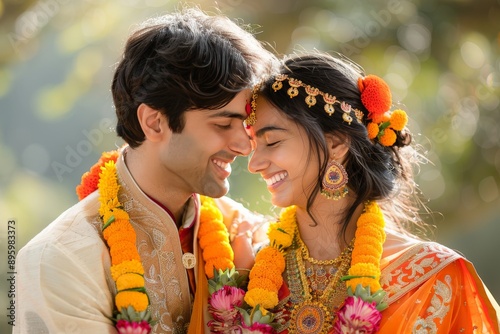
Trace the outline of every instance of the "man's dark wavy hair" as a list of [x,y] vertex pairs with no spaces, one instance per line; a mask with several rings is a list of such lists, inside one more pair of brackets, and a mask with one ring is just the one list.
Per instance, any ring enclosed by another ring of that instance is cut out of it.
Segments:
[[196,8],[188,8],[177,12],[145,21],[129,38],[126,44],[123,56],[116,69],[112,85],[112,92],[118,121],[116,131],[132,148],[137,147],[144,141],[145,137],[137,118],[137,108],[142,103],[162,112],[167,118],[173,132],[182,132],[184,125],[184,112],[194,109],[218,109],[228,104],[238,92],[251,87],[268,69],[273,60],[272,56],[250,33],[228,18],[221,15],[210,16]]

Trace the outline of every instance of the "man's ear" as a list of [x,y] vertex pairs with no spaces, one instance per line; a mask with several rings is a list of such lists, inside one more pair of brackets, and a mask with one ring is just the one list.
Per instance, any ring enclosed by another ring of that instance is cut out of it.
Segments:
[[342,136],[330,134],[326,134],[325,137],[329,154],[329,160],[334,159],[339,163],[343,163],[346,159],[349,148],[349,141],[346,136]]
[[143,103],[139,105],[137,111],[137,115],[141,128],[145,135],[145,138],[150,141],[155,142],[161,141],[161,140],[165,135],[165,128],[168,128],[165,118],[160,111],[154,109]]

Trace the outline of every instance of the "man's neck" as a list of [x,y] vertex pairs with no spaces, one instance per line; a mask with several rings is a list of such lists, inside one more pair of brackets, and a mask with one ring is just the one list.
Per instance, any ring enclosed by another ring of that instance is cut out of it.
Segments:
[[139,187],[145,194],[170,212],[173,216],[177,225],[182,224],[182,220],[187,203],[191,195],[190,193],[184,192],[169,184],[169,177],[161,172],[159,161],[149,155],[141,149],[133,149],[129,147],[124,151],[124,157],[125,163],[131,175]]

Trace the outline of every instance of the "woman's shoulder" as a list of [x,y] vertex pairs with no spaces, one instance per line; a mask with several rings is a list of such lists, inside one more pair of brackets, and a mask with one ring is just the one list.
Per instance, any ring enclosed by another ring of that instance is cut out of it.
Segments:
[[463,258],[460,254],[449,248],[436,242],[419,240],[394,231],[388,231],[383,256],[381,263],[381,284],[383,289],[387,292],[389,301],[393,301],[398,299],[407,292],[421,285],[431,277],[437,274],[455,261]]

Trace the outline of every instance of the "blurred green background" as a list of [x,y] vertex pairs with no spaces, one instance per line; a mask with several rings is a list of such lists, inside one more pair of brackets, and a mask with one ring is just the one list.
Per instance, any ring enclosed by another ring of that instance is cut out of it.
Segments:
[[[416,180],[428,201],[431,214],[424,215],[426,222],[438,226],[434,236],[438,241],[461,252],[474,263],[479,273],[496,298],[500,300],[500,262],[497,257],[500,252],[500,116],[499,112],[500,70],[500,2],[491,0],[408,1],[404,0],[376,1],[222,0],[216,1],[196,1],[201,8],[211,11],[219,10],[233,19],[253,25],[259,39],[268,42],[282,55],[300,49],[342,52],[363,66],[367,72],[384,77],[393,90],[394,100],[404,102],[412,119],[409,126],[415,135],[415,139],[432,163],[423,165]],[[77,200],[74,189],[83,173],[97,160],[101,152],[122,145],[114,132],[115,119],[110,90],[112,73],[126,39],[134,25],[149,17],[164,13],[179,7],[178,1],[158,0],[44,0],[34,1],[0,0],[0,258],[0,316],[0,333],[11,332],[7,322],[7,223],[10,218],[16,221],[17,250]],[[230,196],[263,213],[274,212],[263,181],[246,171],[246,158],[240,158],[232,175]]]

